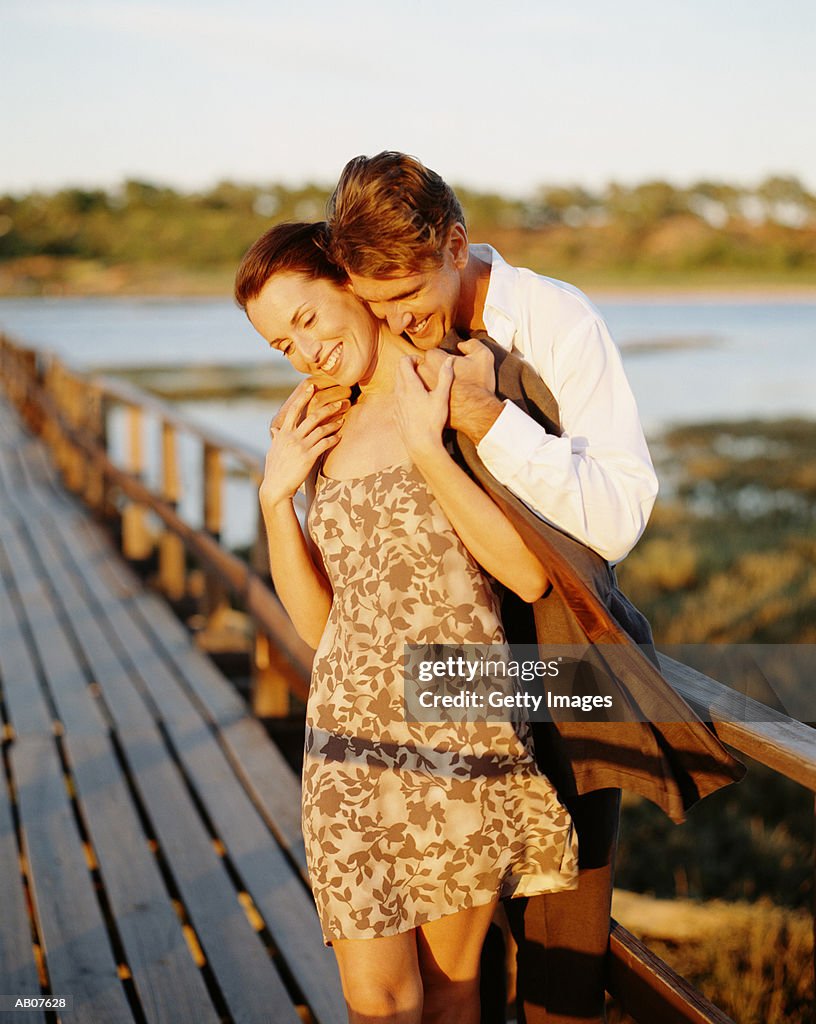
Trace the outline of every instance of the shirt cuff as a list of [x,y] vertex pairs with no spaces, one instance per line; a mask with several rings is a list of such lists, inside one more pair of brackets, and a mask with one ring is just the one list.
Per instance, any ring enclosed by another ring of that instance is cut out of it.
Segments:
[[536,449],[540,448],[543,438],[548,436],[544,428],[537,423],[509,400],[505,400],[502,411],[477,446],[477,452],[482,461],[494,476],[502,482],[512,478],[530,462]]

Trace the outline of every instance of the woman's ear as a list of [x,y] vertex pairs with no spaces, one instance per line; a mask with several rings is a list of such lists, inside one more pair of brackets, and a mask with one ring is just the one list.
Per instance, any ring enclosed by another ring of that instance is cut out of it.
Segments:
[[450,254],[457,269],[463,269],[468,261],[469,253],[467,232],[465,227],[461,222],[456,222],[449,231],[447,247]]

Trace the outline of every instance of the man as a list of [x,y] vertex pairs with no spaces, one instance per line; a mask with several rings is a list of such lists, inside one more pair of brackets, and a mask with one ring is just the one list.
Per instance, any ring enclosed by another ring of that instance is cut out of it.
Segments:
[[[512,404],[495,396],[491,354],[474,339],[461,344],[451,401],[451,425],[469,437],[486,469],[539,516],[614,564],[630,552],[646,525],[658,488],[634,401],[618,352],[601,317],[581,292],[569,285],[509,265],[488,245],[469,245],[463,213],[454,193],[438,175],[405,154],[386,152],[372,158],[357,157],[346,166],[330,203],[331,256],[348,272],[355,292],[396,333],[404,332],[416,346],[428,352],[422,374],[429,385],[444,356],[435,350],[454,330],[466,337],[482,330],[503,348],[519,352],[535,369],[556,399],[562,433],[557,437]],[[606,788],[565,799],[578,829],[581,875],[577,891],[510,901],[507,908],[519,949],[520,1019],[529,1022],[591,1022],[604,1020],[604,961],[608,940],[613,865],[618,823],[619,789]]]
[[492,374],[484,372],[484,353],[476,342],[462,346],[468,357],[457,364],[457,383],[452,400],[452,425],[470,436],[488,470],[541,516],[614,563],[626,556],[644,530],[657,492],[657,482],[620,356],[600,315],[581,292],[567,284],[509,266],[489,245],[469,245],[461,208],[452,190],[434,173],[409,156],[386,152],[372,158],[359,157],[347,163],[330,203],[331,256],[348,272],[356,294],[396,333],[404,332],[419,349],[436,349],[452,328],[467,336],[483,330],[504,348],[516,350],[535,368],[558,402],[563,433],[559,438],[539,427],[509,402],[501,403],[493,393]]

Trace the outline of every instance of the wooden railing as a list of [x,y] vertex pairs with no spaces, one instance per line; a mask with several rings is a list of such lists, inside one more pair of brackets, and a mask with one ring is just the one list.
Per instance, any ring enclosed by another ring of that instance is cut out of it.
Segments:
[[[188,593],[193,572],[204,574],[204,585],[198,587],[203,618],[212,618],[232,599],[254,629],[252,705],[257,715],[280,716],[289,713],[291,696],[306,700],[312,652],[298,637],[270,585],[266,567],[265,540],[259,513],[256,540],[246,561],[227,550],[220,541],[224,523],[226,470],[241,473],[257,488],[262,472],[259,455],[187,420],[165,402],[122,382],[75,373],[53,356],[26,348],[0,335],[0,368],[6,391],[26,423],[45,440],[67,486],[101,515],[119,519],[123,554],[133,561],[156,560],[156,582],[172,602]],[[705,721],[710,721],[723,743],[816,792],[816,729],[755,704],[756,716],[746,715],[750,700],[678,661],[661,658],[663,673]],[[648,1024],[729,1024],[729,1018],[622,926],[613,921],[610,943],[609,991],[635,1020]],[[179,515],[182,487],[177,444],[182,433],[198,441],[202,466],[200,526],[193,526]],[[158,488],[146,485],[145,421],[152,416],[158,427]],[[124,457],[114,461],[108,441],[114,410],[123,411],[126,421]]]
[[[119,521],[122,552],[131,562],[155,561],[157,585],[173,603],[194,595],[202,632],[222,619],[223,610],[232,605],[251,625],[251,703],[256,715],[281,718],[289,713],[292,695],[305,701],[313,653],[296,633],[269,583],[265,537],[257,503],[255,537],[248,561],[238,557],[221,543],[227,507],[225,497],[226,480],[241,476],[255,492],[263,474],[259,454],[188,420],[165,402],[124,382],[76,373],[52,354],[35,351],[0,337],[0,366],[7,393],[29,427],[44,439],[68,489],[78,495],[103,518]],[[184,496],[178,449],[183,438],[197,446],[200,463],[200,525],[193,525],[178,511]],[[110,442],[114,418],[124,419],[122,452],[115,459]],[[157,449],[148,459],[147,427],[150,422]],[[152,488],[146,481],[148,468],[159,481]]]

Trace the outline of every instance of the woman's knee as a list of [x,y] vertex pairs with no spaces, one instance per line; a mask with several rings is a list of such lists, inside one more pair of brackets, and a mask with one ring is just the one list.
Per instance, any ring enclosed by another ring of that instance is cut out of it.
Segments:
[[352,973],[351,977],[343,978],[343,991],[352,1021],[367,1022],[381,1021],[390,1024],[413,1024],[420,1019],[423,1002],[423,990],[419,975],[404,977]]
[[415,936],[411,933],[407,935],[359,942],[338,942],[334,944],[345,999],[353,1022],[385,1021],[397,1024],[412,1024],[420,1020],[423,998],[423,991],[417,958]]

